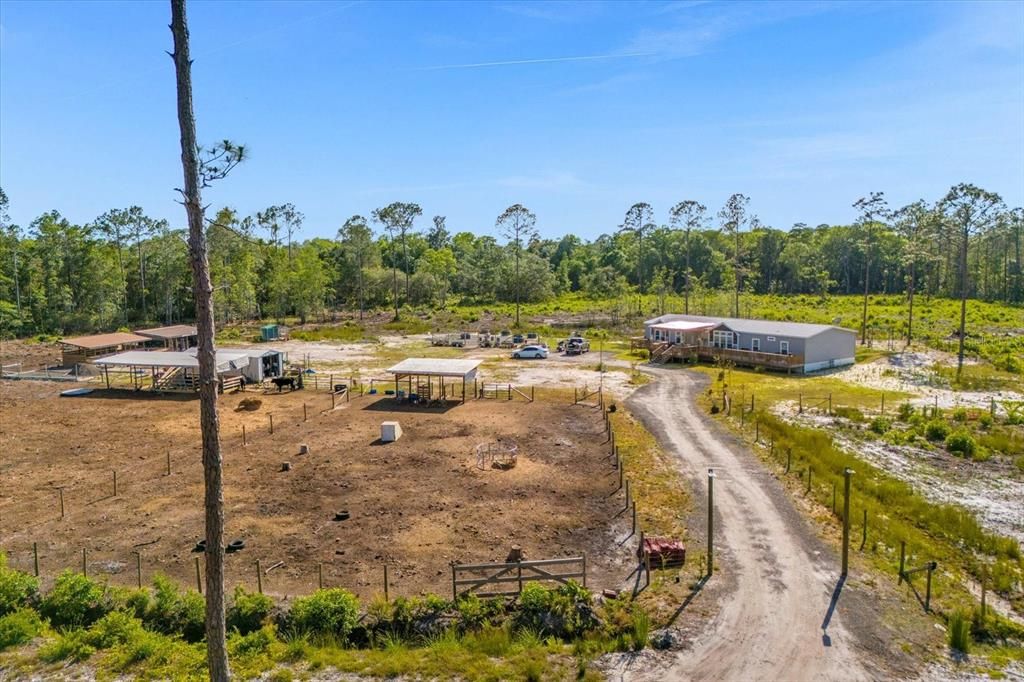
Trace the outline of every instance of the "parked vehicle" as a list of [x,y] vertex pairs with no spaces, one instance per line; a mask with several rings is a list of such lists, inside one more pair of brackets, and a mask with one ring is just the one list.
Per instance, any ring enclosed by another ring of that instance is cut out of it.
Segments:
[[526,359],[530,358],[535,359],[546,359],[548,356],[548,350],[538,345],[528,345],[513,352],[512,357],[516,359]]
[[590,345],[588,341],[581,337],[572,337],[565,342],[564,351],[567,355],[577,355],[587,353],[590,349]]
[[523,334],[515,334],[513,337],[513,343],[517,345],[521,345],[521,344],[525,343],[525,338]]
[[465,347],[465,339],[459,334],[435,334],[431,336],[431,342],[433,346],[440,346]]

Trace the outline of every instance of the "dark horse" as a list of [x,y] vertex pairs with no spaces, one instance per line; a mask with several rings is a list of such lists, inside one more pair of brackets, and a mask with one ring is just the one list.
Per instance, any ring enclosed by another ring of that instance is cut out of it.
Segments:
[[281,392],[284,386],[288,386],[290,390],[296,390],[296,377],[272,377],[272,383],[276,385],[279,392]]

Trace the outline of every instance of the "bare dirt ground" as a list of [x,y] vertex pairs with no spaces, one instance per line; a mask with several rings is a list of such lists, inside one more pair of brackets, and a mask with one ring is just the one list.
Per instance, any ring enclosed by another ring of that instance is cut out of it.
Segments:
[[968,407],[988,408],[992,399],[999,400],[1024,400],[1024,394],[1012,391],[966,391],[954,390],[938,381],[933,368],[937,365],[955,366],[955,356],[939,351],[929,349],[920,351],[898,353],[867,363],[861,363],[834,371],[836,378],[855,384],[883,391],[904,392],[916,396],[909,401],[915,405],[937,406],[941,408]]
[[[227,558],[227,583],[255,587],[255,561],[260,558],[263,569],[284,562],[263,577],[264,590],[275,595],[303,594],[317,587],[317,564],[323,562],[325,584],[346,586],[365,598],[382,590],[383,562],[389,563],[392,595],[450,591],[450,562],[503,561],[511,545],[521,545],[529,559],[587,554],[591,586],[616,586],[630,570],[629,549],[615,543],[629,524],[616,516],[622,501],[608,495],[616,485],[603,458],[603,425],[599,412],[555,402],[472,401],[446,410],[402,409],[382,396],[354,397],[331,412],[330,395],[307,390],[280,394],[250,392],[224,396],[221,406],[228,539],[244,538],[247,548]],[[5,381],[0,386],[0,543],[20,568],[31,569],[31,544],[38,541],[42,573],[47,581],[63,568],[79,568],[84,547],[90,573],[110,574],[112,582],[129,585],[135,581],[134,551],[141,551],[145,578],[160,570],[186,584],[194,584],[194,544],[202,535],[202,471],[198,446],[198,401],[192,397],[163,397],[119,391],[97,391],[86,397],[60,398],[61,385],[31,381]],[[514,439],[519,449],[518,465],[509,471],[476,468],[475,446],[500,439]],[[380,421],[399,420],[406,434],[396,444],[378,444]],[[235,411],[244,396],[264,401],[258,412]],[[66,519],[60,520],[57,486],[65,486]],[[350,511],[350,520],[335,522],[331,518],[339,510]],[[165,475],[166,451],[171,450],[172,475]],[[118,473],[118,497],[112,497],[113,471]],[[309,444],[310,455],[297,455],[299,444]],[[247,429],[248,447],[241,444],[242,425]],[[283,461],[291,461],[292,471],[280,472]],[[268,412],[274,415],[274,434],[270,435]],[[308,422],[303,422],[303,402],[308,406]]]
[[[646,665],[612,671],[624,679],[652,680],[679,679],[748,680],[855,680],[907,675],[911,664],[878,635],[875,597],[858,586],[848,585],[838,592],[838,561],[810,529],[786,497],[784,490],[749,452],[696,410],[692,396],[703,387],[699,378],[685,371],[651,369],[658,379],[637,391],[628,403],[677,460],[680,470],[703,490],[707,468],[713,467],[718,475],[715,492],[716,541],[723,573],[735,583],[722,598],[718,615],[691,644],[667,662],[668,669],[651,670]],[[711,581],[722,581],[719,573]]]

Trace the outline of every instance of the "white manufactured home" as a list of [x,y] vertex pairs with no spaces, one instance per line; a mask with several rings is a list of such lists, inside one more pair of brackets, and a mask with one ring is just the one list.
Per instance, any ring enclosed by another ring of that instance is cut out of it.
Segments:
[[855,359],[856,331],[832,325],[802,323],[783,321],[712,317],[677,314],[667,314],[644,322],[644,337],[634,343],[634,347],[644,347],[651,351],[651,360],[655,362],[673,359],[726,359],[741,365],[759,366],[805,373],[853,364]]

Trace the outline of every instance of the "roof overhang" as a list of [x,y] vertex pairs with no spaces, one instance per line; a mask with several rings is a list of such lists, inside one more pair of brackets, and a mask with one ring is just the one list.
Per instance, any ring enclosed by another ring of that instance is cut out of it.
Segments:
[[474,378],[482,361],[473,359],[446,359],[424,358],[409,358],[386,370],[397,378],[405,376],[432,376],[457,377],[466,380]]
[[[128,351],[97,360],[94,364],[110,367],[134,367],[198,369],[199,363],[196,355],[188,352],[172,352]],[[234,369],[241,369],[248,366],[249,359],[246,354],[237,352],[217,351],[216,356],[217,372],[225,372]]]
[[714,322],[701,322],[681,320],[674,320],[668,322],[651,324],[651,328],[663,331],[695,332],[711,330],[719,326],[722,323]]

